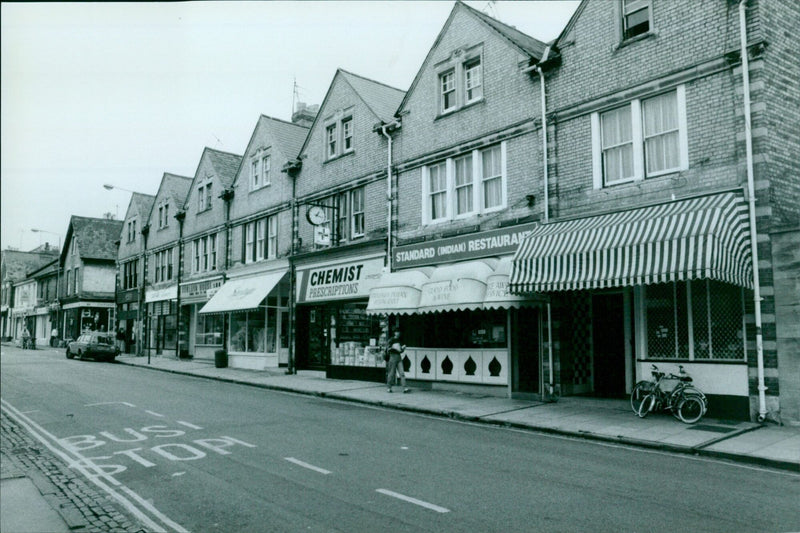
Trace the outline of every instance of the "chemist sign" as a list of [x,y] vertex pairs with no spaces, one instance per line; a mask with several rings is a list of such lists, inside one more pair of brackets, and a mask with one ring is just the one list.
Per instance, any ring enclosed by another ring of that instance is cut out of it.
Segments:
[[327,265],[297,271],[298,278],[297,282],[298,290],[297,303],[307,303],[319,301],[364,298],[368,298],[370,289],[374,287],[380,279],[383,267],[383,258],[375,258],[374,259],[362,260]]

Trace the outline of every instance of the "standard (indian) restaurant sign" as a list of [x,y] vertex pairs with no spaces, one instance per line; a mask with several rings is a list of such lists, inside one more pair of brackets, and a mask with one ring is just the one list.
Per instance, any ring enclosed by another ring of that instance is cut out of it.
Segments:
[[367,298],[371,289],[377,284],[380,279],[383,268],[383,258],[364,260],[329,265],[298,271],[298,292],[297,299],[298,303],[332,300],[363,298]]
[[529,223],[466,235],[408,245],[398,246],[394,249],[394,267],[399,269],[417,266],[436,264],[509,254],[515,252],[518,246],[531,231],[540,224]]

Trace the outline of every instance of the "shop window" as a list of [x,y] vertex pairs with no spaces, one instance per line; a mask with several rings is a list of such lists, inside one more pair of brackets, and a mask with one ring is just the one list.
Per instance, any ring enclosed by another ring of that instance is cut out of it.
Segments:
[[222,344],[223,322],[223,315],[198,315],[196,327],[195,340],[195,345],[212,345],[217,346]]
[[235,352],[250,352],[265,353],[265,312],[262,308],[257,310],[240,313],[232,313],[230,323],[230,351]]
[[707,280],[651,285],[644,288],[644,303],[643,324],[645,335],[647,357],[653,359],[727,360],[745,360],[744,327],[744,302],[742,289],[733,285]]
[[507,313],[503,310],[482,310],[478,311],[462,311],[448,312],[425,315],[413,315],[401,318],[400,327],[404,337],[404,342],[410,346],[426,348],[483,348],[487,349],[496,348],[505,348],[507,344]]

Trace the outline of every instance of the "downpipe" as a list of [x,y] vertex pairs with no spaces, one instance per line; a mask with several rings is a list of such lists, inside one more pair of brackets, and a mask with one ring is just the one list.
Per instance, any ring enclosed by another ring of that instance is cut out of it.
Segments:
[[746,156],[748,201],[749,213],[751,253],[753,276],[753,292],[756,335],[757,379],[759,409],[757,420],[760,423],[765,421],[768,413],[766,408],[764,368],[762,328],[760,282],[758,259],[753,159],[752,142],[750,89],[749,78],[749,61],[747,45],[746,16],[746,6],[747,0],[741,0],[739,5],[740,38],[743,92]]

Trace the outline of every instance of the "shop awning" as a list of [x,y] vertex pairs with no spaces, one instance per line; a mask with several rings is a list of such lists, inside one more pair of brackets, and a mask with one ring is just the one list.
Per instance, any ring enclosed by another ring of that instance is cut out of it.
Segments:
[[543,225],[533,230],[520,245],[514,257],[510,283],[511,292],[520,293],[630,286],[693,279],[712,279],[751,288],[753,279],[750,255],[747,207],[741,194],[728,192],[615,213]]
[[281,280],[286,272],[279,271],[246,278],[229,280],[218,291],[204,306],[198,313],[202,314],[241,311],[257,308],[264,299]]
[[368,306],[366,310],[367,314],[412,314],[417,313],[423,285],[429,280],[428,274],[432,269],[428,268],[421,270],[412,270],[384,273],[375,287],[370,290]]
[[440,311],[471,310],[483,308],[488,279],[494,271],[491,260],[477,260],[436,267],[429,279],[422,287],[418,313],[426,313]]
[[542,295],[518,295],[510,293],[510,278],[513,261],[511,255],[500,259],[492,274],[488,278],[483,308],[488,309],[503,309],[516,308],[527,306],[538,305],[547,299]]

